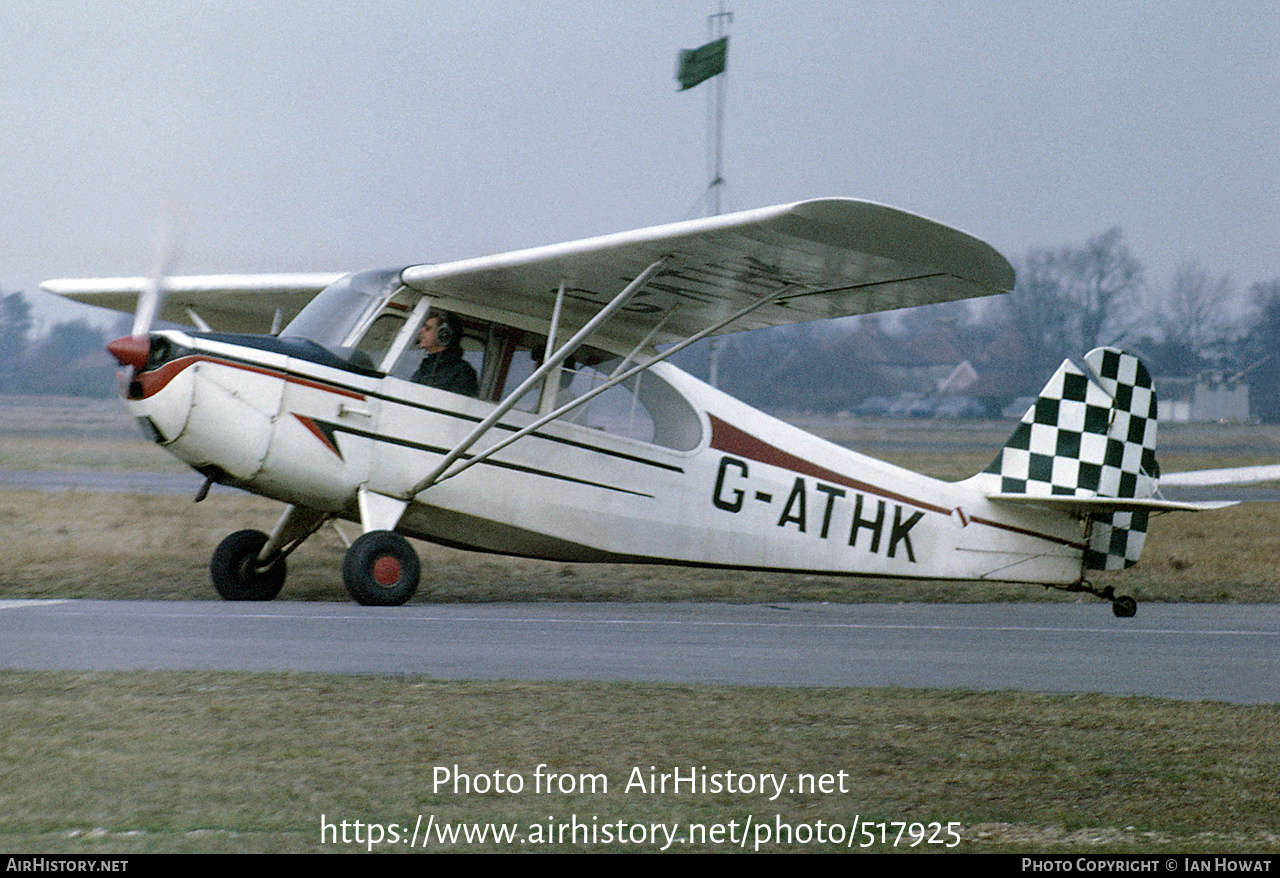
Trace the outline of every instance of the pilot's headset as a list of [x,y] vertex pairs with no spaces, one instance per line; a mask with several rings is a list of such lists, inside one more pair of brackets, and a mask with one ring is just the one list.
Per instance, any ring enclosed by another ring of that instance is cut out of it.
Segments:
[[438,325],[436,331],[436,343],[446,348],[452,347],[456,341],[460,341],[452,316],[448,312],[440,311],[433,311],[430,316],[438,317]]

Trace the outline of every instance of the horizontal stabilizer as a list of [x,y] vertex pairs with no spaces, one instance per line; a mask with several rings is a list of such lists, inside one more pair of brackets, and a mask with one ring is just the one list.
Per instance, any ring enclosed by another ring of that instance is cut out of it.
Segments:
[[1154,498],[1121,498],[1050,496],[1007,493],[988,495],[988,499],[999,502],[1014,502],[1082,513],[1111,512],[1115,511],[1128,512],[1143,510],[1150,512],[1185,511],[1204,511],[1237,505],[1237,501],[1229,500],[1179,501]]
[[1193,487],[1248,485],[1271,481],[1280,481],[1280,465],[1262,465],[1256,466],[1190,471],[1162,474],[1159,481],[1160,486]]

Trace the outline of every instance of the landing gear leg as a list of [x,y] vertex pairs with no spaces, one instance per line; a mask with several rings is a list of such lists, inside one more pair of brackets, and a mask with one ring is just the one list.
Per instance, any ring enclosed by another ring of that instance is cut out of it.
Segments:
[[211,559],[210,572],[215,589],[223,599],[231,601],[264,601],[274,599],[281,590],[287,574],[286,557],[329,518],[328,514],[298,506],[288,506],[270,536],[254,529],[234,532],[220,543]]

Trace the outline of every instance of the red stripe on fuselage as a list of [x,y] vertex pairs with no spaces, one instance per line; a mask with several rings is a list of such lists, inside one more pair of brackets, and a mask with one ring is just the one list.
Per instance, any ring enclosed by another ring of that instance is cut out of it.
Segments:
[[[949,516],[955,510],[886,490],[832,471],[776,447],[708,413],[712,434],[710,445],[713,449],[798,473],[858,491]],[[960,512],[962,520],[967,517],[968,521],[1047,540],[1061,545],[1083,550],[1086,545],[1078,542]]]
[[367,398],[364,394],[310,379],[303,378],[265,367],[220,358],[208,355],[199,354],[179,358],[169,362],[154,370],[140,374],[136,378],[142,389],[141,399],[149,398],[159,392],[175,377],[187,368],[202,361],[278,378],[290,383],[340,395],[362,401]]
[[779,449],[712,415],[708,414],[712,429],[711,448],[795,472],[838,485],[946,515],[951,513],[950,509],[885,490],[864,482],[844,476]]

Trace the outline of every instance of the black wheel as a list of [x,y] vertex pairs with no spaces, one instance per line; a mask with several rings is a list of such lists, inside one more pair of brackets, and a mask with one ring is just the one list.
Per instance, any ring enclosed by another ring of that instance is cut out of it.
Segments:
[[1114,599],[1112,605],[1113,613],[1116,617],[1127,618],[1135,616],[1137,609],[1137,604],[1134,598],[1127,596],[1122,596]]
[[365,606],[398,606],[409,600],[417,590],[420,577],[420,563],[415,551],[405,538],[394,532],[385,530],[366,533],[354,541],[344,557],[343,568],[344,584],[354,600]]
[[222,598],[229,601],[265,601],[274,599],[280,592],[287,574],[286,562],[282,557],[263,568],[257,564],[258,554],[268,541],[268,535],[256,530],[243,530],[231,534],[218,545],[211,559],[210,572],[214,587]]

